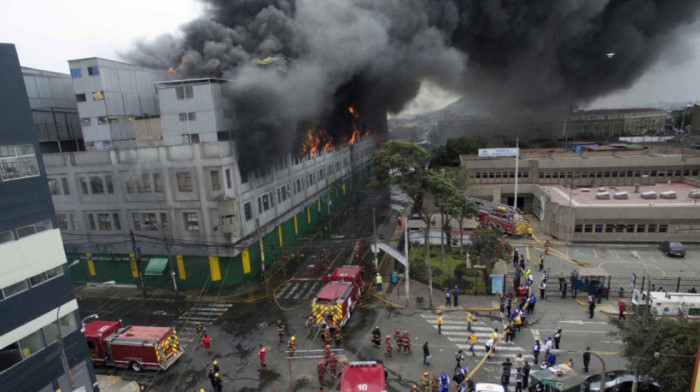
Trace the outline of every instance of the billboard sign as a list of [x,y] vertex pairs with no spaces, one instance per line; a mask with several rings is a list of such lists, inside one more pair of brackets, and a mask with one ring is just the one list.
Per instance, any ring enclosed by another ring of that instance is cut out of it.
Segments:
[[479,149],[479,157],[497,157],[514,156],[518,155],[518,148],[495,148],[491,149]]

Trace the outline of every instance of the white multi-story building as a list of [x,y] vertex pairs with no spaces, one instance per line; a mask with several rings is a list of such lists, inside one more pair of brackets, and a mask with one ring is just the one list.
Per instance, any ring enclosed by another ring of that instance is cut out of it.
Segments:
[[[135,252],[129,234],[133,232],[143,255],[158,256],[169,254],[179,256],[178,273],[181,278],[205,257],[226,258],[245,274],[254,272],[260,267],[255,258],[264,258],[265,248],[257,246],[258,240],[271,241],[278,238],[277,250],[292,241],[304,231],[302,226],[313,224],[330,211],[327,204],[342,199],[350,189],[349,179],[367,167],[377,139],[374,135],[358,136],[352,144],[339,145],[299,157],[290,155],[270,160],[268,165],[241,173],[232,133],[233,117],[225,86],[231,81],[213,78],[155,82],[159,115],[131,112],[133,132],[126,134],[127,139],[109,139],[115,134],[111,130],[96,138],[89,136],[91,127],[84,128],[85,139],[97,142],[102,150],[45,155],[45,161],[60,228],[66,236],[66,251],[94,262],[107,263],[128,258],[127,254]],[[73,78],[76,91],[109,91],[97,82],[86,89],[79,82],[80,77]],[[96,114],[93,106],[78,103],[79,117],[93,119]],[[103,75],[103,60],[83,60],[83,65],[96,64]],[[134,70],[131,78],[145,80],[145,76]],[[241,282],[246,277],[230,277],[229,282]],[[386,130],[385,123],[376,125],[372,130]],[[78,61],[71,61],[71,69]]]

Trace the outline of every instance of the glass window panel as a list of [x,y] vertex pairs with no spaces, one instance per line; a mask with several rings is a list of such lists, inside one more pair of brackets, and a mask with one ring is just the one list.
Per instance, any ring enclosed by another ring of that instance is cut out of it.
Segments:
[[138,213],[132,213],[132,226],[134,229],[135,230],[141,230],[141,226],[140,222],[139,215]]
[[102,178],[96,176],[92,176],[91,178],[90,176],[90,188],[92,192],[92,194],[100,194],[104,193],[104,187]]
[[114,193],[114,189],[111,175],[105,175],[105,181],[107,192],[107,193],[112,194]]
[[39,274],[29,278],[30,284],[31,286],[35,286],[44,281],[48,279],[44,273],[41,273]]
[[112,225],[109,214],[97,214],[97,219],[99,227],[99,229],[104,231],[108,230],[112,230]]
[[70,70],[71,77],[76,78],[80,78],[82,75],[81,69],[80,68],[76,68]]
[[2,179],[5,180],[20,178],[21,174],[20,166],[18,161],[13,158],[8,159],[4,159],[0,160],[0,175],[2,175]]
[[42,335],[40,330],[38,330],[33,333],[20,340],[19,343],[22,355],[24,359],[26,359],[37,352],[45,347]]
[[83,177],[81,177],[80,180],[80,182],[82,193],[86,195],[89,194],[89,190],[87,178]]
[[120,215],[117,213],[113,213],[115,214],[112,214],[113,221],[115,228],[115,230],[121,230],[121,228]]
[[48,179],[48,183],[50,191],[52,195],[59,195],[61,194],[58,180],[56,179]]
[[15,342],[5,347],[0,350],[0,372],[5,370],[22,361],[23,360],[20,349],[19,344]]
[[16,146],[16,154],[19,155],[34,155],[34,149],[33,145],[29,144],[24,144],[26,145],[20,145]]
[[160,173],[154,173],[153,176],[153,180],[155,191],[159,193],[162,192],[162,186],[161,177]]
[[28,285],[25,279],[21,281],[16,283],[8,286],[2,289],[5,298],[19,293],[24,291],[28,289]]
[[22,177],[37,176],[39,175],[39,171],[37,161],[35,156],[27,156],[23,157],[18,157],[18,161],[21,171]]
[[17,232],[18,238],[23,238],[32,235],[36,233],[36,229],[34,225],[30,225],[17,229]]
[[76,311],[70,313],[59,319],[59,326],[61,330],[62,335],[65,336],[70,333],[78,329],[78,323],[76,319]]
[[164,229],[168,227],[168,217],[167,213],[160,213],[160,216],[161,224]]
[[45,220],[47,221],[38,222],[40,223],[35,224],[36,230],[36,232],[40,232],[48,230],[51,230],[53,227],[52,222],[49,220]]
[[91,230],[96,230],[96,225],[95,221],[94,216],[93,214],[88,214],[88,218],[89,224]]
[[6,231],[4,232],[0,232],[0,244],[12,241],[14,240],[14,237],[12,231]]
[[42,328],[42,329],[47,345],[51,345],[53,343],[57,341],[58,328],[56,322],[52,322],[52,323]]

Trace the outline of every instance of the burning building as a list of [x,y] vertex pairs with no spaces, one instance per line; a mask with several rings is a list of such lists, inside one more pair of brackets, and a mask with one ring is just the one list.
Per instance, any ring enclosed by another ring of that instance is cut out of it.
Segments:
[[[154,80],[157,76],[152,70],[103,59],[83,59],[70,62],[76,96],[85,96],[87,101],[77,103],[81,123],[92,124],[83,128],[88,151],[48,154],[44,156],[50,185],[57,189],[53,196],[59,226],[65,236],[65,247],[72,258],[86,260],[85,268],[75,267],[71,274],[78,281],[118,277],[118,281],[135,283],[144,278],[146,285],[170,284],[164,269],[169,267],[176,274],[179,287],[201,288],[209,278],[217,285],[228,286],[250,279],[319,220],[334,212],[332,208],[350,193],[354,177],[366,172],[375,143],[386,134],[386,111],[353,97],[351,84],[339,90],[337,103],[320,117],[278,126],[294,130],[284,137],[259,140],[255,129],[240,129],[242,110],[231,96],[231,89],[238,81],[214,77],[173,80]],[[122,261],[132,261],[145,275],[132,274],[129,264]]]

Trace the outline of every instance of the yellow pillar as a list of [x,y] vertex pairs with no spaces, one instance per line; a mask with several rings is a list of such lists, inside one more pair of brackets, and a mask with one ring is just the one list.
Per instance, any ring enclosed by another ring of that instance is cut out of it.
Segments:
[[92,258],[92,253],[86,253],[89,273],[90,276],[95,276],[96,274],[95,268],[94,265]]
[[250,273],[251,270],[250,261],[249,251],[250,250],[246,249],[242,251],[241,255],[242,261],[243,273],[246,274]]
[[278,226],[278,230],[279,246],[282,247],[283,247],[283,241],[282,226],[280,225]]
[[220,267],[219,262],[219,258],[216,256],[209,256],[209,261],[211,277],[212,281],[220,281],[221,279]]
[[186,280],[186,273],[184,264],[183,257],[182,255],[176,255],[176,260],[178,269],[179,277],[182,280]]
[[137,264],[135,259],[135,255],[132,253],[129,254],[130,259],[130,263],[132,275],[132,277],[137,278],[139,277],[139,273]]

